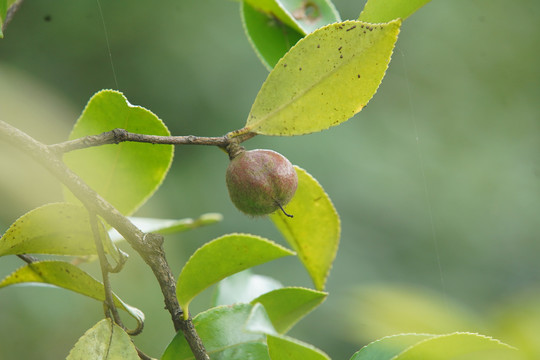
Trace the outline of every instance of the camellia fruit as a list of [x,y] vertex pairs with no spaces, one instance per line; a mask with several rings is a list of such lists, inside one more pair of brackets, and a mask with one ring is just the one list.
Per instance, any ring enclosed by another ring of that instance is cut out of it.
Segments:
[[247,151],[241,151],[233,157],[227,169],[226,176],[226,182],[231,200],[239,210],[249,215],[258,216],[269,214],[279,209],[287,216],[292,217],[282,209],[292,198],[297,189],[298,181],[296,172],[289,160],[280,154],[271,150],[258,149]]

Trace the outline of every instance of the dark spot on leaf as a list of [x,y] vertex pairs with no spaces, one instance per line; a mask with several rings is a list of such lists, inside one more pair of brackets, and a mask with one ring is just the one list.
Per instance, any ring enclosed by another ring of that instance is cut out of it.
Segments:
[[287,64],[283,64],[283,67],[287,67]]
[[349,31],[354,29],[355,27],[356,29],[356,25],[352,26],[352,27],[347,29],[346,31]]
[[303,68],[299,67],[299,71],[303,70],[301,69]]
[[341,45],[338,49],[338,51],[341,51],[342,47]]
[[359,75],[358,73],[357,78],[361,78],[360,73]]
[[340,55],[340,58],[343,58],[343,55]]
[[318,43],[317,48],[320,48],[320,44],[319,45]]
[[52,16],[49,14],[48,14],[43,17],[45,18],[43,18],[45,22],[50,22],[52,20]]

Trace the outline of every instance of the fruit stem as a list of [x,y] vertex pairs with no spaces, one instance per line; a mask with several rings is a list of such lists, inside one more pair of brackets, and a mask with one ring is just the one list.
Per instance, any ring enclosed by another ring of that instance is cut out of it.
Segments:
[[289,214],[286,212],[285,211],[279,202],[276,202],[276,203],[283,213],[284,214],[288,217],[293,218],[294,216],[290,214]]
[[230,161],[245,151],[245,148],[241,146],[238,142],[234,141],[231,141],[225,148],[229,156]]

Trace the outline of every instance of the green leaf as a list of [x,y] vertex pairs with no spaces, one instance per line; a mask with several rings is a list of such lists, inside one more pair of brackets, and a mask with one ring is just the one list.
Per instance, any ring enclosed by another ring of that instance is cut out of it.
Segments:
[[274,327],[278,333],[283,334],[287,332],[290,328],[325,300],[328,294],[327,293],[299,287],[289,287],[285,288],[277,289],[262,295],[251,301],[252,304],[259,303],[263,305]]
[[277,19],[291,28],[303,35],[305,35],[325,25],[340,21],[339,14],[331,2],[327,0],[313,0],[309,1],[297,0],[244,0],[244,3],[248,4],[255,10]]
[[472,355],[471,359],[490,359],[494,356],[504,354],[508,356],[515,354],[516,349],[495,339],[482,335],[472,333],[459,332],[451,334],[439,335],[415,334],[405,334],[392,336],[380,339],[366,346],[352,356],[351,360],[409,360],[428,359],[447,360],[467,357],[469,359],[468,355]]
[[6,16],[7,10],[7,0],[0,0],[0,39],[3,38],[3,33],[4,21]]
[[122,328],[115,324],[109,319],[103,319],[85,333],[77,342],[68,355],[67,360],[78,360],[89,359],[110,360],[119,359],[136,360],[140,359],[136,349],[127,333]]
[[399,18],[404,20],[431,0],[409,0],[405,1],[399,0],[368,0],[358,20],[373,23],[381,23],[390,21]]
[[385,74],[400,29],[401,21],[397,20],[384,24],[372,24],[355,21],[347,21],[326,26],[308,35],[297,43],[277,64],[264,83],[256,98],[246,123],[245,130],[259,134],[288,136],[306,134],[323,130],[346,121],[362,109],[374,95]]
[[265,67],[270,71],[287,51],[303,37],[303,34],[294,29],[275,18],[256,10],[246,2],[241,2],[241,15],[245,33],[258,57]]
[[406,349],[426,339],[433,337],[435,335],[421,334],[402,334],[385,337],[373,342],[365,346],[352,356],[351,360],[386,360],[392,359]]
[[330,360],[329,356],[320,350],[310,345],[289,337],[279,336],[267,335],[267,344],[271,360],[296,360],[300,359],[305,360]]
[[323,290],[330,270],[338,248],[340,235],[340,219],[330,199],[320,184],[304,170],[295,166],[298,177],[298,187],[295,195],[291,201],[285,208],[286,212],[295,216],[291,219],[280,212],[276,212],[270,215],[271,219],[287,241],[293,248],[311,276],[317,290]]
[[[61,261],[42,261],[31,263],[20,268],[9,275],[0,282],[0,288],[6,287],[12,285],[30,283],[47,284],[66,289],[89,297],[101,301],[105,301],[104,285],[88,274],[74,265]],[[141,324],[144,320],[144,314],[139,310],[126,304],[113,293],[115,305],[129,313],[133,317]]]
[[[248,359],[269,360],[267,347],[265,343],[266,336],[261,333],[246,331],[245,326],[252,313],[253,306],[249,304],[238,304],[231,306],[224,306],[211,309],[199,314],[193,318],[193,323],[206,349],[212,360]],[[193,355],[182,333],[178,332],[166,349],[161,359],[164,360],[176,360],[193,359]]]
[[15,4],[16,0],[0,0],[0,39],[4,38],[3,32],[5,29],[5,21],[8,10],[11,7]]
[[[173,145],[155,145],[146,143],[124,142],[119,144],[101,146],[88,148],[71,152],[64,155],[65,162],[90,186],[125,215],[130,215],[150,197],[162,182],[170,166],[173,156]],[[136,133],[167,136],[171,134],[160,119],[150,111],[138,106],[131,105],[120,92],[109,90],[104,90],[95,94],[90,100],[78,121],[75,125],[69,139],[75,139],[89,135],[93,135],[119,128]],[[73,200],[73,196],[66,189],[66,198]]]
[[[144,218],[138,217],[129,217],[129,220],[142,231],[146,233],[158,233],[163,235],[182,232],[204,226],[216,223],[222,220],[222,215],[217,213],[206,213],[195,219],[188,218],[179,220],[169,219]],[[114,229],[109,230],[109,235],[112,241],[120,241],[124,238]]]
[[246,331],[257,333],[275,335],[277,336],[278,334],[271,321],[263,305],[259,303],[254,304],[248,319],[244,327]]
[[246,0],[241,3],[241,12],[245,33],[264,66],[271,70],[285,53],[305,35],[323,26],[340,21],[339,15],[331,2],[324,0],[305,1],[297,0],[268,0],[264,1],[256,0]]
[[[90,226],[89,213],[85,208],[79,205],[67,203],[53,203],[34,209],[16,220],[0,239],[0,256],[12,254],[50,254],[79,256],[97,254],[95,246],[94,236]],[[112,244],[102,224],[100,228],[105,250],[118,260],[119,256],[118,251]]]
[[204,245],[195,252],[185,265],[180,274],[177,283],[177,295],[180,305],[184,310],[184,314],[188,317],[188,305],[195,296],[211,285],[232,274],[281,257],[295,254],[291,251],[262,237],[245,234],[229,234],[214,240]]
[[236,303],[248,303],[259,296],[270,291],[283,287],[283,285],[278,281],[270,277],[254,274],[248,269],[228,277],[219,282],[216,291],[213,304],[214,306],[223,305],[230,305]]

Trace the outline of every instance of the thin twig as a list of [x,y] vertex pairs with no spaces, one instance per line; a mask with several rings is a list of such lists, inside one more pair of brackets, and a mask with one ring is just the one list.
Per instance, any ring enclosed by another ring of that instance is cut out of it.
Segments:
[[140,359],[143,360],[157,360],[147,355],[138,348],[136,347],[137,352]]
[[181,329],[197,360],[209,360],[207,353],[193,325],[191,318],[183,320],[181,315],[183,314],[176,297],[176,283],[166,259],[161,242],[147,241],[143,232],[135,226],[132,222],[92,189],[79,177],[65,165],[56,152],[52,150],[46,145],[36,140],[20,130],[0,120],[0,138],[28,154],[48,170],[91,210],[98,214],[110,225],[115,228],[138,253],[151,268],[161,288],[167,310],[171,315],[175,330]]
[[150,135],[134,133],[129,132],[123,129],[115,129],[96,135],[92,135],[56,144],[48,145],[50,149],[58,154],[86,148],[110,144],[117,144],[123,142],[136,142],[156,144],[183,145],[204,145],[215,146],[223,148],[230,144],[233,138],[229,134],[235,135],[234,142],[240,142],[245,141],[256,135],[255,133],[236,131],[220,137],[203,137],[190,135],[188,136],[166,136]]
[[107,259],[100,234],[97,216],[93,211],[89,211],[89,218],[91,227],[93,234],[102,274],[105,296],[105,304],[113,318],[115,323],[125,330],[126,329],[123,324],[117,309],[115,305],[109,275],[109,271],[110,265]]
[[25,254],[18,254],[17,256],[27,263],[30,264],[34,262],[40,261],[39,260],[39,259],[33,256]]

